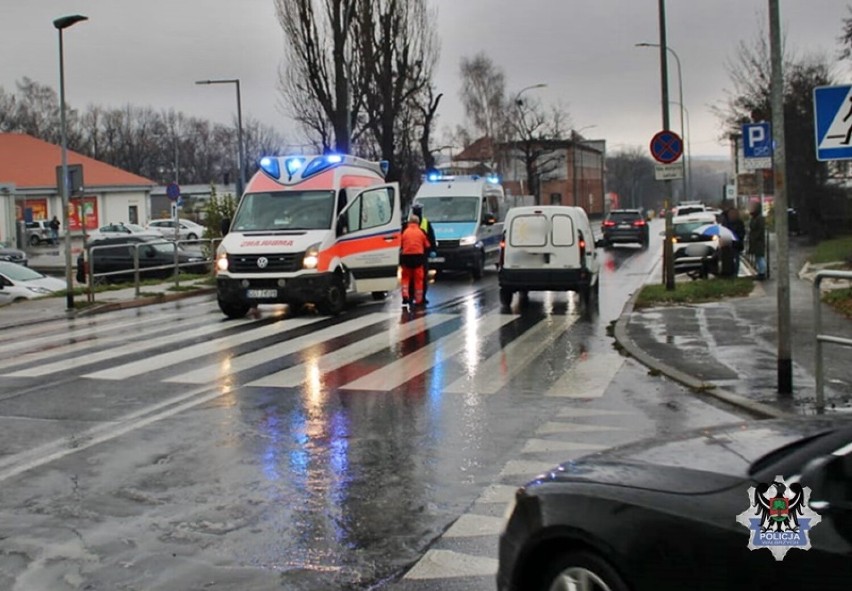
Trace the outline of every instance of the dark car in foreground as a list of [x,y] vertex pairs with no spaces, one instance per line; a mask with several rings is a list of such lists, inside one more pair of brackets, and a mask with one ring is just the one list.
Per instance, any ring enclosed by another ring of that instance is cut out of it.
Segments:
[[602,223],[603,239],[607,245],[618,243],[637,243],[645,247],[649,245],[649,228],[646,220],[641,210],[627,209],[610,210],[610,212]]
[[[135,257],[138,256],[138,265],[141,278],[167,278],[173,276],[175,259],[175,243],[166,241],[162,238],[142,235],[128,235],[124,236],[103,238],[90,242],[87,249],[90,254],[87,261],[85,253],[81,253],[77,260],[77,281],[84,284],[88,279],[88,273],[94,273],[94,283],[134,281]],[[203,274],[210,272],[210,263],[201,252],[186,250],[178,245],[178,261],[182,273]]]
[[[563,464],[520,489],[500,540],[498,582],[499,591],[616,591],[797,589],[826,591],[852,588],[852,420],[843,417],[811,419],[800,418],[782,421],[757,421],[690,432],[672,439],[644,441]],[[810,539],[811,549],[788,548],[780,561],[766,548],[748,549],[751,539],[790,545]]]

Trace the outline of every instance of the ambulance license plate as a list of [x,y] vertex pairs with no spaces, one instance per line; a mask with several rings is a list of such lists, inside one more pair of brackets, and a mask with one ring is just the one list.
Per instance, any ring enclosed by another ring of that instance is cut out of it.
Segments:
[[253,289],[247,290],[246,297],[250,299],[273,299],[278,297],[278,290],[274,289]]
[[440,263],[444,263],[445,261],[445,257],[435,257],[428,260],[431,262]]

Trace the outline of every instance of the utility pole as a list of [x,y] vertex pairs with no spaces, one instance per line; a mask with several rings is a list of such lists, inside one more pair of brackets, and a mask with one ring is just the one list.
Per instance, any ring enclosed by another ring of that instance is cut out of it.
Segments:
[[[661,71],[661,97],[663,130],[670,131],[667,55],[666,21],[665,10],[665,0],[659,0],[659,30],[660,39],[659,43]],[[671,206],[672,198],[672,185],[670,180],[666,180],[665,219],[664,267],[665,285],[667,291],[673,291],[675,287],[673,251],[673,230]]]
[[777,321],[778,325],[777,362],[777,390],[779,394],[792,394],[792,380],[790,291],[788,234],[785,137],[783,83],[783,64],[779,0],[769,0],[771,72],[771,95],[772,125],[774,144],[773,156],[774,170],[774,211],[776,242],[777,278]]

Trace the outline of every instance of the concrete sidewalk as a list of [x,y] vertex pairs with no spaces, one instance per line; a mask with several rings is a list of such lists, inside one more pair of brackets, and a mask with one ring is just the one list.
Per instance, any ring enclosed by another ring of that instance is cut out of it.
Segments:
[[[696,305],[663,306],[639,310],[633,309],[637,294],[629,301],[616,325],[615,334],[618,343],[629,353],[651,369],[707,395],[732,403],[756,415],[768,417],[789,414],[813,414],[815,410],[813,299],[812,288],[813,271],[804,264],[812,249],[798,243],[791,251],[791,343],[793,366],[793,395],[777,394],[777,283],[773,280],[755,283],[754,291],[747,297]],[[825,345],[824,354],[826,408],[830,411],[852,411],[852,350],[835,345]],[[852,339],[852,321],[822,303],[823,332]],[[648,283],[661,281],[658,271],[649,276]]]

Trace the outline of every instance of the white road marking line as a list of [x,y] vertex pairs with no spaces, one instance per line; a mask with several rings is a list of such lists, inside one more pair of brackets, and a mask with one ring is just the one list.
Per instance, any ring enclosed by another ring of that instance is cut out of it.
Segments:
[[499,535],[504,525],[504,521],[501,517],[485,516],[471,513],[467,513],[460,516],[444,534],[443,537],[451,538],[484,536],[488,535],[495,536]]
[[428,550],[426,553],[404,577],[404,579],[418,580],[431,579],[440,579],[471,576],[493,576],[497,574],[498,562],[495,558],[477,556],[446,550]]
[[299,318],[277,322],[257,328],[179,349],[155,355],[136,361],[116,366],[103,370],[83,375],[86,379],[122,380],[143,374],[153,370],[158,370],[189,360],[219,353],[236,346],[254,341],[283,332],[287,330],[313,324],[325,319],[319,317],[315,318]]
[[[507,384],[530,363],[576,322],[576,316],[552,317],[543,319],[534,326],[476,367],[476,371],[472,378],[468,375],[463,376],[445,388],[444,392],[458,394],[472,392],[488,395],[496,393]],[[563,323],[556,319],[568,319]]]
[[[174,330],[184,330],[188,327],[180,320],[164,318],[162,325],[159,320],[155,324],[135,322],[105,329],[98,327],[93,328],[91,333],[99,333],[96,338],[73,342],[42,350],[27,352],[20,351],[13,357],[0,361],[0,369],[30,363],[36,363],[56,357],[69,352],[81,352],[116,342],[122,342],[132,338],[136,343],[141,344],[148,333],[163,332],[165,328],[170,327]],[[46,342],[64,342],[70,339],[76,340],[89,335],[89,330],[85,334],[75,333],[69,337],[53,335]],[[28,349],[34,344],[27,339],[26,344]],[[138,326],[140,330],[134,330]]]
[[222,331],[234,326],[234,324],[216,323],[186,332],[176,332],[175,334],[126,344],[94,355],[85,354],[51,363],[44,364],[6,374],[6,377],[39,377],[55,373],[76,370],[82,367],[96,363],[108,358],[128,354],[137,353],[151,349],[161,349],[173,343],[179,339],[187,339],[205,336]]
[[455,317],[448,314],[433,314],[402,325],[396,324],[387,332],[375,335],[322,356],[314,361],[297,365],[261,378],[248,384],[248,386],[271,387],[294,387],[336,370],[358,360],[397,344],[405,339]]
[[490,484],[477,499],[474,503],[493,504],[506,504],[510,503],[514,500],[518,487],[516,486],[497,484]]
[[561,409],[556,416],[563,418],[594,417],[603,416],[615,416],[633,414],[626,411],[618,411],[589,408],[572,408],[571,407]]
[[558,422],[552,421],[542,424],[536,431],[537,434],[583,433],[596,432],[619,431],[624,429],[618,427],[599,425],[594,425],[564,422]]
[[581,455],[605,449],[607,446],[583,443],[537,439],[529,439],[520,453],[570,452],[581,452]]
[[310,333],[285,342],[243,355],[225,359],[218,363],[206,365],[195,370],[163,380],[166,382],[198,384],[209,383],[282,357],[298,351],[380,322],[388,318],[387,314],[373,313]]
[[624,357],[615,352],[590,355],[587,359],[580,359],[558,380],[549,388],[545,395],[549,397],[592,398],[602,397],[609,384],[624,363]]
[[514,316],[492,312],[479,319],[470,321],[458,330],[435,341],[424,347],[358,379],[345,385],[340,389],[356,390],[389,391],[403,384],[438,364],[456,355],[466,348],[475,354],[476,348],[485,337],[498,330],[502,326],[514,320]]
[[526,481],[538,475],[549,472],[557,466],[557,463],[551,462],[520,460],[509,460],[499,474],[500,477],[523,477]]

